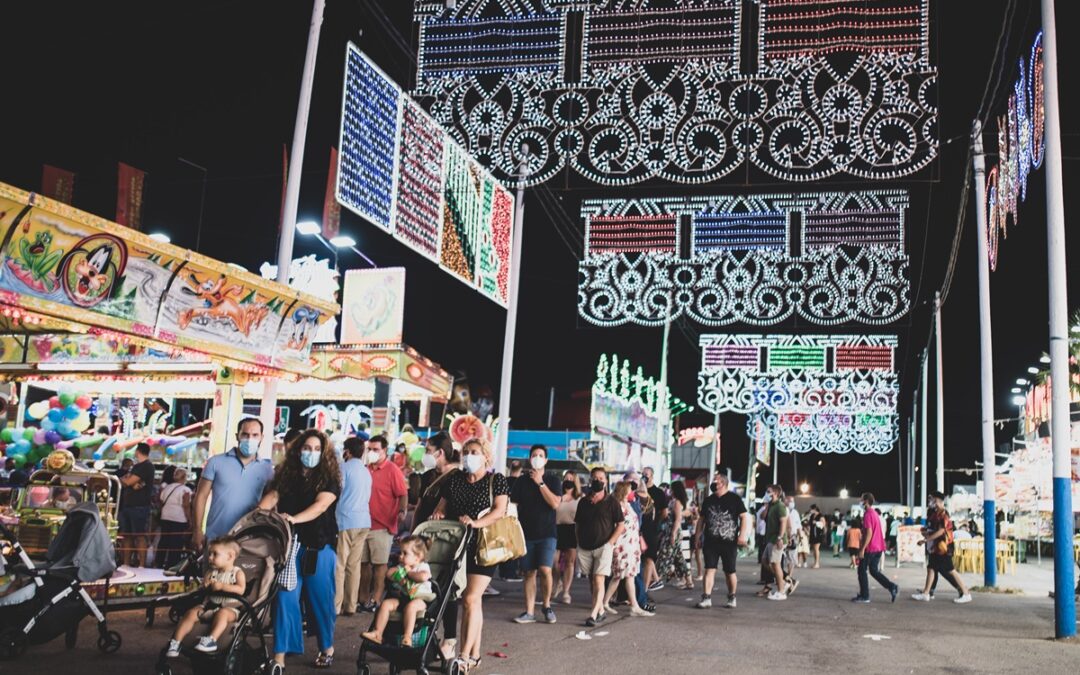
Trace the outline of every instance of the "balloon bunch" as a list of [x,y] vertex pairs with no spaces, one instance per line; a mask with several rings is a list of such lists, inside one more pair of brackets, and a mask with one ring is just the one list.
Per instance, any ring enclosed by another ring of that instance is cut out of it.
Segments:
[[134,457],[134,446],[144,442],[151,446],[157,445],[163,447],[167,455],[171,456],[195,446],[203,438],[199,437],[174,436],[137,434],[126,438],[119,434],[104,438],[97,449],[92,455],[95,460],[103,459],[105,453],[111,449],[116,450],[118,459]]
[[47,401],[40,401],[29,406],[26,412],[26,421],[39,423],[39,427],[32,426],[7,428],[0,431],[0,453],[12,458],[17,467],[35,464],[56,449],[82,448],[99,444],[105,439],[101,436],[82,437],[82,432],[89,428],[91,423],[89,412],[92,402],[92,398],[84,393],[76,392],[64,384],[56,394]]

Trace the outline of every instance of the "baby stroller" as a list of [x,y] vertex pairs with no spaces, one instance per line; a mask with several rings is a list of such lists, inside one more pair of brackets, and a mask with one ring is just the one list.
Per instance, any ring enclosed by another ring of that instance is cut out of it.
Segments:
[[[255,510],[242,517],[228,534],[238,540],[241,550],[236,563],[244,572],[247,589],[243,596],[215,592],[216,595],[238,599],[242,603],[237,621],[231,624],[218,642],[219,648],[215,653],[209,654],[196,651],[189,643],[182,646],[180,653],[190,659],[194,673],[223,673],[227,675],[239,675],[261,671],[267,668],[271,656],[264,636],[270,632],[272,603],[278,589],[276,578],[280,570],[284,568],[292,536],[291,525],[277,511]],[[172,599],[173,609],[169,614],[178,617],[191,608],[203,604],[209,592],[206,588]],[[164,647],[156,664],[156,672],[160,675],[172,675],[171,666]],[[195,630],[186,642],[198,639]]]
[[95,504],[83,502],[68,511],[64,521],[49,546],[45,565],[36,567],[13,533],[0,524],[0,534],[11,542],[13,557],[9,577],[4,577],[5,560],[0,555],[0,657],[15,658],[25,652],[27,645],[47,643],[61,634],[66,634],[66,647],[74,648],[78,625],[85,616],[92,614],[97,622],[99,638],[97,645],[102,652],[108,654],[117,651],[121,644],[121,636],[115,631],[108,630],[106,618],[82,586],[82,582],[93,582],[109,576],[116,570],[114,549]]
[[370,675],[371,670],[367,662],[368,652],[376,654],[389,662],[389,672],[394,675],[406,670],[414,670],[423,675],[429,674],[429,668],[436,660],[440,664],[434,669],[448,674],[460,667],[460,662],[446,660],[439,649],[438,627],[448,604],[458,598],[464,588],[466,571],[465,558],[470,530],[459,522],[446,520],[434,520],[423,523],[414,529],[413,535],[426,537],[431,541],[426,560],[431,569],[435,599],[429,602],[425,615],[418,620],[412,639],[413,646],[400,646],[403,628],[400,611],[392,613],[381,645],[363,639],[357,661],[357,675]]

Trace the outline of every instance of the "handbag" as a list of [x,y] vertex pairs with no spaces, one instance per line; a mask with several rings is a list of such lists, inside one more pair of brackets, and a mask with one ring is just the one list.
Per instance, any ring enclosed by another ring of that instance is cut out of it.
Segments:
[[[516,516],[508,514],[488,526],[478,529],[477,562],[480,566],[487,567],[496,565],[525,556],[526,550],[524,532]],[[489,502],[494,508],[493,485],[493,474],[489,478]]]

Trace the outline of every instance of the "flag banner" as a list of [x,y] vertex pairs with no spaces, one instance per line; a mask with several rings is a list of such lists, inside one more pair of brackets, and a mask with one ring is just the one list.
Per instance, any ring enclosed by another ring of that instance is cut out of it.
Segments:
[[71,205],[73,200],[75,173],[46,164],[43,166],[42,185],[41,192],[46,197]]
[[330,147],[330,165],[327,185],[325,193],[322,226],[322,236],[328,240],[339,235],[340,231],[340,205],[336,199],[336,193],[338,158],[337,148]]
[[145,178],[145,172],[119,161],[118,166],[118,181],[116,222],[120,224],[141,231],[142,220],[142,212]]

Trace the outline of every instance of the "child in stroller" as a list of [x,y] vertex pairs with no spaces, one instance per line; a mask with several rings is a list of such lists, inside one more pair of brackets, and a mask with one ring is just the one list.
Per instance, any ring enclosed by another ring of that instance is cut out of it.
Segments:
[[[210,594],[204,604],[190,608],[182,618],[167,648],[166,657],[173,658],[179,656],[182,641],[200,621],[210,620],[211,626],[208,634],[200,638],[195,650],[205,653],[215,653],[218,648],[217,642],[228,626],[239,618],[239,611],[242,605],[240,600],[223,595]],[[234,537],[224,536],[209,543],[207,559],[210,571],[205,577],[203,587],[209,590],[238,596],[243,595],[246,589],[246,580],[243,570],[235,564],[241,551],[240,545]]]
[[363,638],[380,645],[383,640],[383,634],[389,622],[390,614],[403,605],[402,631],[401,646],[412,646],[412,637],[418,617],[426,611],[427,602],[435,598],[430,581],[431,577],[431,568],[425,561],[430,544],[428,540],[418,536],[409,536],[400,541],[401,564],[391,569],[387,574],[387,578],[390,583],[389,592],[380,605],[376,615],[373,629],[362,634]]

